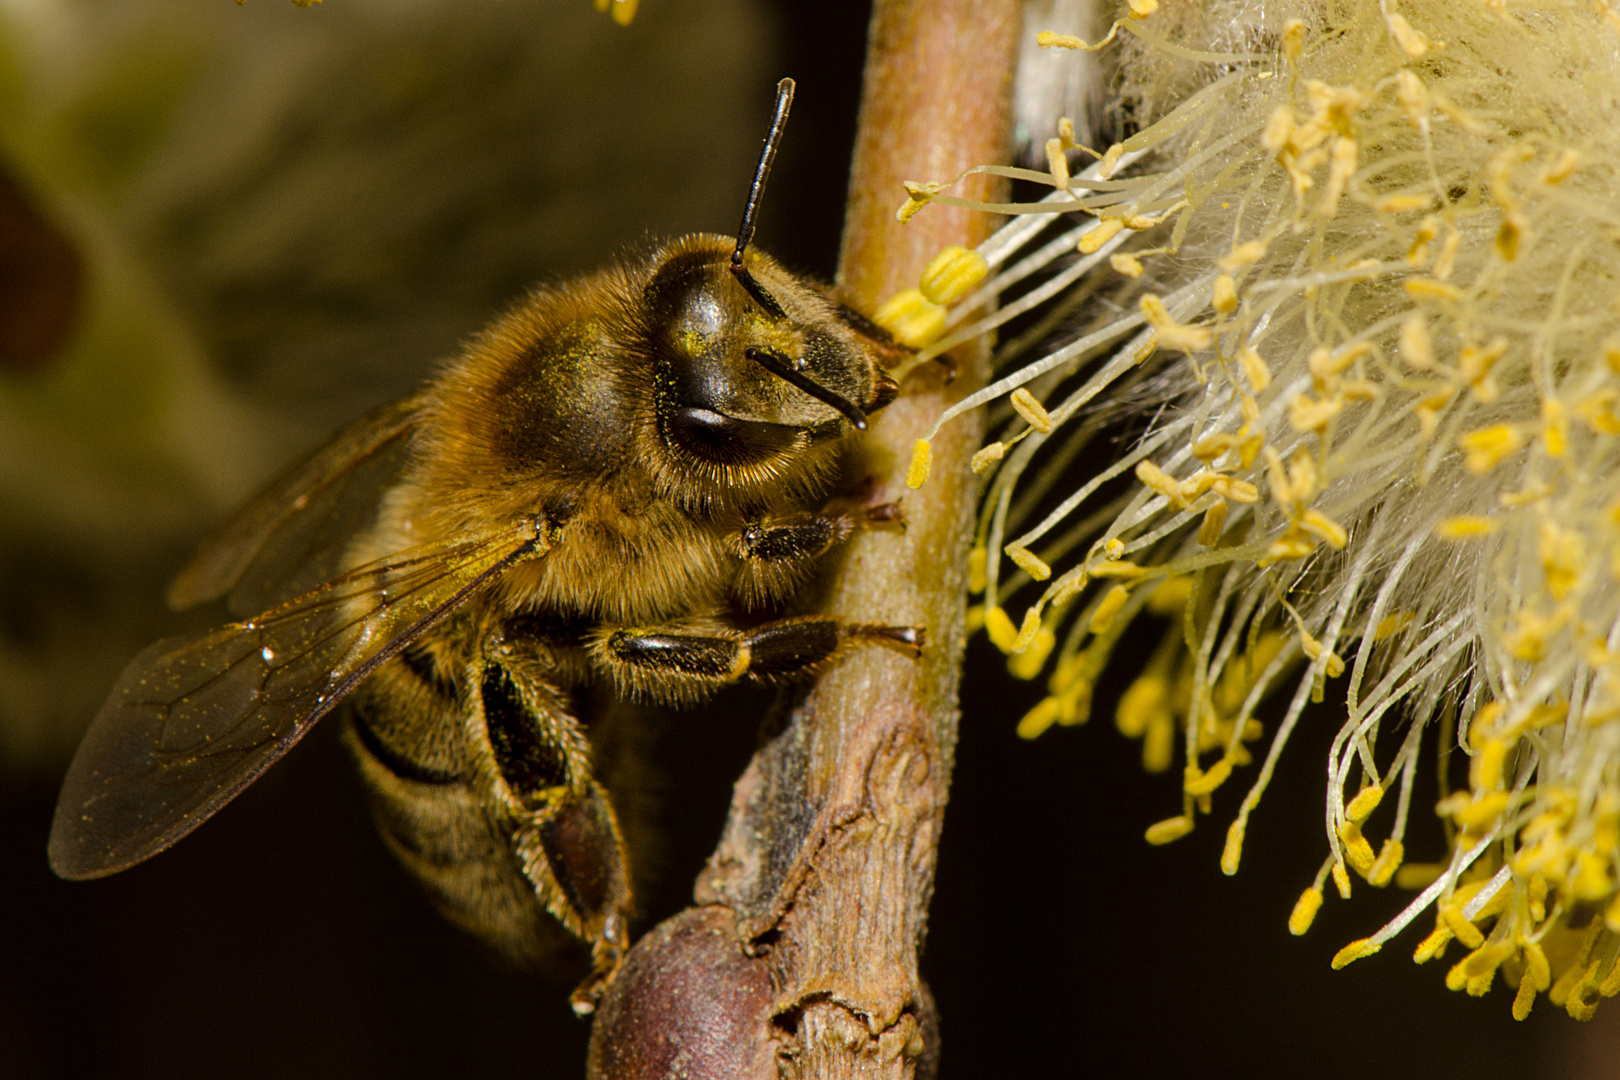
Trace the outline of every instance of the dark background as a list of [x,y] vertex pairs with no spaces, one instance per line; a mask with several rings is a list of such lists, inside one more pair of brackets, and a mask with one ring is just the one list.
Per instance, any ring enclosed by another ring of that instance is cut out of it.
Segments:
[[[1241,874],[1228,880],[1217,869],[1224,828],[1241,790],[1222,791],[1215,816],[1177,845],[1149,849],[1142,829],[1180,808],[1176,778],[1143,776],[1137,747],[1110,729],[1117,684],[1099,692],[1094,723],[1022,743],[1012,729],[1036,693],[1006,676],[998,656],[979,639],[971,650],[957,763],[924,966],[943,1016],[944,1076],[1521,1077],[1620,1076],[1620,1060],[1601,1041],[1620,1007],[1604,1006],[1595,1025],[1580,1029],[1543,1000],[1525,1025],[1510,1020],[1511,993],[1499,987],[1482,1002],[1443,990],[1444,962],[1416,969],[1407,961],[1415,930],[1380,955],[1334,974],[1327,961],[1342,944],[1371,932],[1407,898],[1366,889],[1349,905],[1330,898],[1306,939],[1287,935],[1287,913],[1322,859],[1320,765],[1336,719],[1310,713],[1250,831]],[[57,776],[11,775],[0,798],[0,1077],[580,1076],[588,1027],[571,1017],[564,997],[575,971],[539,979],[501,969],[435,915],[377,841],[334,723],[325,724],[216,820],[164,856],[107,881],[72,885],[52,878],[43,859]],[[779,52],[767,67],[799,79],[799,96],[762,219],[760,242],[793,266],[829,277],[834,265],[864,49],[865,3],[773,3]],[[706,714],[667,720],[652,749],[664,836],[660,884],[644,897],[646,926],[680,908],[723,820],[730,785],[752,752],[757,700],[743,698]],[[1408,844],[1412,859],[1436,856],[1440,838],[1418,834]],[[760,90],[760,121],[768,114],[768,81]]]

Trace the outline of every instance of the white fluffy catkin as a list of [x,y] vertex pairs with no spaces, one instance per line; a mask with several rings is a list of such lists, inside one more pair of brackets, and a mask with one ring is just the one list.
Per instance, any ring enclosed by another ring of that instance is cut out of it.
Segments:
[[[1144,609],[1172,617],[1162,643],[1118,705],[1118,727],[1143,741],[1146,766],[1168,769],[1179,745],[1185,776],[1181,813],[1148,830],[1153,843],[1186,834],[1229,778],[1252,777],[1221,861],[1236,872],[1249,816],[1309,698],[1340,702],[1345,720],[1331,751],[1325,818],[1327,858],[1289,925],[1305,932],[1330,874],[1346,896],[1354,873],[1377,885],[1429,886],[1386,928],[1341,950],[1336,966],[1372,953],[1432,907],[1436,929],[1416,949],[1421,963],[1458,938],[1470,951],[1447,975],[1447,986],[1483,994],[1499,975],[1518,988],[1513,1015],[1525,1017],[1540,992],[1581,1019],[1620,988],[1620,469],[1620,18],[1602,2],[1132,1],[1113,28],[1123,103],[1139,130],[1077,175],[1019,173],[1055,188],[979,249],[995,276],[938,323],[954,328],[985,298],[1040,273],[1054,280],[958,332],[966,337],[1027,309],[1040,325],[1001,344],[1004,379],[941,418],[1025,389],[1052,430],[1034,428],[1019,408],[978,463],[988,477],[974,580],[986,590],[984,623],[1024,678],[1050,669],[1050,695],[1019,724],[1024,736],[1089,716],[1091,688],[1124,630]],[[1470,756],[1469,785],[1440,802],[1451,850],[1440,864],[1401,867],[1416,766],[1435,752]],[[1108,398],[1145,414],[1147,433],[1102,475],[1081,475],[1072,464],[1108,418],[1094,404]],[[1250,769],[1256,705],[1273,694],[1288,700],[1259,769]],[[917,186],[901,216],[950,196]],[[1026,608],[1021,633],[1003,609],[1017,598]],[[1072,231],[1053,240],[1057,213],[1069,213]],[[1071,326],[1055,348],[1046,328]]]

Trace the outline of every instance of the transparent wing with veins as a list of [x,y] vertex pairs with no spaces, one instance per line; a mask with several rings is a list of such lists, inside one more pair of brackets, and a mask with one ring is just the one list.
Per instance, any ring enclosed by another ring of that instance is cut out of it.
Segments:
[[372,671],[518,563],[543,553],[550,545],[544,520],[534,520],[476,540],[416,549],[356,569],[255,618],[196,635],[159,641],[127,666],[84,738],[65,779],[48,848],[52,868],[64,878],[94,878],[122,870],[172,845],[220,809],[291,748],[324,715]]

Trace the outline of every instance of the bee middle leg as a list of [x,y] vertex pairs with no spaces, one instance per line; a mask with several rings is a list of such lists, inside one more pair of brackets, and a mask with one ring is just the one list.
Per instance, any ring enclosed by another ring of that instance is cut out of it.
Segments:
[[875,644],[917,659],[925,642],[922,628],[853,623],[829,615],[776,619],[747,631],[693,632],[679,628],[619,628],[602,638],[597,649],[599,657],[621,685],[642,696],[675,700],[701,696],[707,691],[748,678],[772,683],[812,674],[853,644]]

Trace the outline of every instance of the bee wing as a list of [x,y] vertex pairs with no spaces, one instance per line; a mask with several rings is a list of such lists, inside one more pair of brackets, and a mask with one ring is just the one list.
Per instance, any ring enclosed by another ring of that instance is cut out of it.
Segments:
[[399,470],[424,401],[419,394],[383,406],[344,427],[330,442],[274,479],[223,527],[204,541],[170,586],[165,597],[172,608],[183,609],[224,596],[246,579],[251,587],[232,597],[232,613],[256,612],[313,586],[334,572],[344,542],[364,525],[362,515],[374,510],[376,494]]
[[532,522],[474,541],[421,548],[359,568],[254,619],[196,635],[159,641],[128,665],[82,741],[64,781],[49,843],[50,865],[64,879],[94,878],[122,870],[172,845],[221,808],[275,762],[365,677],[511,567],[549,548],[544,522]]

